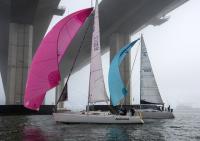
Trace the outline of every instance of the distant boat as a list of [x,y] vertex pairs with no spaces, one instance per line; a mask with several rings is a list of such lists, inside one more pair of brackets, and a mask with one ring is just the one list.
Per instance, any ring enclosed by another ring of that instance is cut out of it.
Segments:
[[[103,102],[109,104],[109,99],[106,93],[103,74],[101,56],[100,35],[99,26],[98,5],[98,1],[96,1],[96,4],[94,12],[94,21],[92,39],[91,55],[90,66],[89,90],[88,95],[88,104],[86,110],[87,111],[79,112],[58,112],[60,111],[53,113],[53,114],[55,121],[59,122],[72,123],[102,123],[100,124],[109,123],[114,123],[116,124],[127,123],[131,124],[136,123],[143,123],[143,121],[139,115],[131,116],[133,115],[128,115],[124,116],[120,115],[112,114],[110,112],[94,111],[90,111],[89,108],[89,104],[93,105],[98,102]],[[68,94],[67,89],[67,82],[59,99],[59,101],[63,101],[63,97],[67,97]]]

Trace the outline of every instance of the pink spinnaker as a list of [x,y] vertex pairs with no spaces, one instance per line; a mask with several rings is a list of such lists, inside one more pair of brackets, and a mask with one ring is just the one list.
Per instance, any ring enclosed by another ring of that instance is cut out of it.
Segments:
[[33,58],[32,63],[29,70],[24,99],[24,106],[27,108],[34,110],[38,110],[44,99],[46,92],[59,84],[60,80],[59,64],[63,56],[72,40],[81,27],[84,23],[86,19],[90,14],[92,12],[92,8],[87,8],[89,9],[84,9],[76,12],[64,18],[54,26],[52,30],[47,34],[41,42]]

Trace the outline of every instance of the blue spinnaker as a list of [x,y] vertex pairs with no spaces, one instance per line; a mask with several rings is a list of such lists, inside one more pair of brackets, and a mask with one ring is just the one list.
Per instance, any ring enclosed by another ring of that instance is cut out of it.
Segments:
[[120,73],[120,65],[122,61],[126,55],[130,50],[133,46],[139,39],[136,40],[128,44],[124,47],[119,50],[119,51],[114,57],[110,65],[109,71],[108,82],[109,84],[110,98],[113,106],[116,106],[120,101],[123,97],[127,95],[127,90],[123,81],[122,80]]

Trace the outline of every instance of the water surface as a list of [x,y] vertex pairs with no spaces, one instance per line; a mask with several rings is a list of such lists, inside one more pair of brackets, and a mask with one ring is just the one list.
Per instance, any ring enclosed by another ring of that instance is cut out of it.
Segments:
[[96,124],[59,124],[55,122],[51,116],[4,116],[0,117],[0,141],[36,141],[91,141],[97,140],[108,141],[132,141],[130,140],[139,141],[200,141],[200,110],[187,110],[185,111],[175,111],[176,119],[160,120],[148,120],[145,124],[141,125],[136,125],[132,124],[128,125],[110,125],[106,124],[102,125]]

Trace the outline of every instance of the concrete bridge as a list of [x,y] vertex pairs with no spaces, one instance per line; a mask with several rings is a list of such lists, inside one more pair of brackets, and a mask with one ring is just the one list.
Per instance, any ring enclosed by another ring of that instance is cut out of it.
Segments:
[[[11,105],[20,105],[23,101],[24,90],[27,76],[27,71],[33,55],[39,43],[44,35],[53,15],[62,15],[65,10],[57,8],[60,0],[0,0],[0,30],[1,28],[0,37],[0,69],[2,76],[4,89],[6,94],[6,104]],[[164,16],[174,9],[186,2],[188,0],[102,0],[99,7],[102,51],[104,53],[110,50],[110,58],[112,58],[116,51],[125,44],[129,42],[129,37],[136,32],[148,25],[159,25],[169,20]],[[68,75],[71,64],[85,32],[87,27],[90,27],[85,40],[74,71],[79,70],[89,62],[91,41],[92,26],[88,26],[93,20],[91,17],[80,31],[71,44],[69,50],[65,56],[60,66],[62,74],[62,77]],[[130,68],[129,63],[129,58],[128,56],[122,66],[121,70],[124,80],[129,79],[129,72]],[[129,105],[129,97],[124,102]],[[60,88],[62,88],[63,84],[62,82]]]

